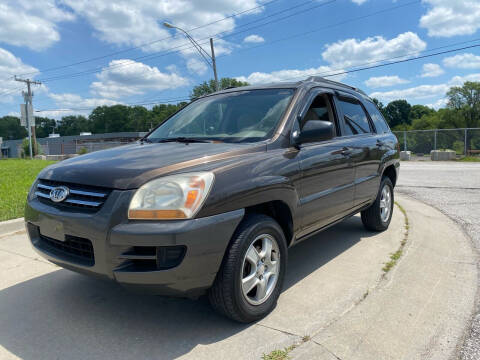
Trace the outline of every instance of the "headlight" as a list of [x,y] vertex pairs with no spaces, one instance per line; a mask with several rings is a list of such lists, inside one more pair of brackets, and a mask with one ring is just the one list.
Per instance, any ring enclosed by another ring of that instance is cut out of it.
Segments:
[[214,177],[213,173],[207,172],[199,172],[197,173],[189,173],[167,176],[150,181],[139,188],[134,195],[130,203],[128,214],[128,219],[158,220],[169,219],[186,219],[191,218],[198,212],[205,200],[213,183]]

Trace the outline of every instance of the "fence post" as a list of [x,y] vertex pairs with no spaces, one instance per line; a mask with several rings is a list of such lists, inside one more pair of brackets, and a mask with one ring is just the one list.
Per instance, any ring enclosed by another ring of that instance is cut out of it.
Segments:
[[437,150],[437,129],[435,129],[434,134],[434,150]]
[[406,132],[404,129],[404,151],[407,151],[407,145],[406,136]]
[[464,142],[464,155],[467,156],[468,145],[467,142],[467,133],[468,129],[466,128],[465,127]]

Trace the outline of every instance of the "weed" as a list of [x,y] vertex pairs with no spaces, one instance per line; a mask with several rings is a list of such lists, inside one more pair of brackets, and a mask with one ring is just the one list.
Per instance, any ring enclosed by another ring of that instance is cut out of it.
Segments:
[[282,350],[274,350],[268,354],[263,354],[262,356],[262,360],[286,360],[290,358],[288,354],[297,347],[296,345],[292,345]]

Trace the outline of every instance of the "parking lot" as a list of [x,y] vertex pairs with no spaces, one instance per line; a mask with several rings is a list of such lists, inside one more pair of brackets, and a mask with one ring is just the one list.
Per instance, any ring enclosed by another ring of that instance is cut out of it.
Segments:
[[[403,162],[397,190],[431,205],[439,209],[460,224],[473,241],[473,246],[479,251],[480,245],[480,163],[468,163],[434,162]],[[467,335],[465,343],[460,352],[462,359],[480,359],[480,310],[477,303],[477,312],[472,318],[473,322],[471,330]]]
[[[295,359],[408,359],[423,358],[446,359],[454,355],[471,318],[477,286],[476,257],[469,239],[458,225],[441,212],[401,194],[396,199],[406,211],[409,225],[407,234],[406,219],[397,207],[389,231],[378,234],[365,231],[358,216],[339,224],[291,249],[284,291],[274,312],[256,324],[242,325],[229,321],[213,312],[204,298],[196,301],[148,296],[131,293],[113,283],[93,279],[61,269],[43,260],[33,252],[23,231],[0,236],[0,359],[82,359],[91,358],[114,359],[176,359],[260,359],[263,354],[295,345],[288,355]],[[420,198],[445,212],[449,209],[468,222],[474,222],[476,214],[471,217],[461,217],[478,204],[475,196],[478,166],[467,164],[431,164],[403,163],[398,191]],[[381,269],[398,248],[406,235],[407,241],[403,254],[393,269],[386,273]],[[441,197],[451,190],[452,198]],[[433,196],[443,203],[428,201]],[[443,171],[449,174],[442,181]]]

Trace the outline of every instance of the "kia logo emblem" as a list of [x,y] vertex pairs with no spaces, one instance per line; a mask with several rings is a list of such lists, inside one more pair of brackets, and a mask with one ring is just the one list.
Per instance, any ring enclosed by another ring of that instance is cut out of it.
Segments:
[[65,200],[69,194],[69,190],[67,187],[63,186],[58,186],[60,187],[56,187],[51,190],[49,196],[52,201],[57,203],[61,202]]

